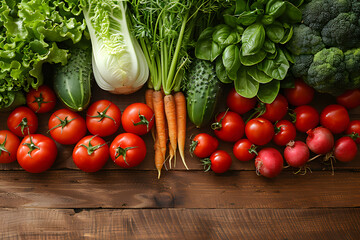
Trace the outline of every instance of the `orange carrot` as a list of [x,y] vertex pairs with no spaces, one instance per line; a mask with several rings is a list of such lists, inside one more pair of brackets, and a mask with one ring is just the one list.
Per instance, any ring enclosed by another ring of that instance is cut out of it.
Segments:
[[[171,170],[172,166],[172,159],[174,159],[175,162],[176,158],[175,160],[174,158],[174,152],[170,141],[169,143],[169,148],[168,146],[169,152],[169,161],[168,159],[169,163],[169,167]],[[174,167],[176,163],[174,162]]]
[[167,143],[166,134],[166,129],[165,131],[166,126],[163,96],[161,92],[162,91],[154,91],[153,94],[153,102],[155,117],[155,121],[157,137],[159,141],[159,145],[162,153],[163,159],[162,157],[161,167],[165,160],[166,148],[166,141]]
[[177,125],[178,140],[177,138],[178,144],[179,152],[184,165],[188,170],[188,168],[186,164],[184,155],[186,136],[186,119],[187,115],[186,106],[186,100],[184,94],[181,92],[175,92],[174,97],[176,105]]
[[158,179],[160,179],[161,171],[162,167],[164,163],[164,160],[163,155],[160,146],[159,142],[159,138],[157,136],[154,144],[155,156],[155,166],[158,172]]
[[[145,92],[145,102],[147,106],[149,106],[154,112],[153,103],[153,94],[154,90],[149,88]],[[155,125],[151,130],[151,134],[154,141],[155,141]]]
[[166,95],[164,98],[165,111],[168,127],[168,134],[172,149],[174,157],[175,157],[177,148],[177,131],[176,108],[175,103],[174,96],[170,94],[171,95]]

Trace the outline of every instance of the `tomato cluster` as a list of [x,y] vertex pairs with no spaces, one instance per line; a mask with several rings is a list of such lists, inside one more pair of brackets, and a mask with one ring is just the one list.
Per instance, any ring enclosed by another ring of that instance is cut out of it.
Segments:
[[[75,165],[80,169],[86,172],[95,172],[101,169],[110,157],[116,165],[127,168],[138,166],[144,159],[146,154],[146,146],[144,141],[140,136],[146,134],[152,129],[154,122],[154,114],[151,108],[143,103],[134,103],[126,107],[122,115],[117,105],[107,100],[100,100],[93,103],[87,110],[85,119],[82,115],[66,108],[59,109],[53,112],[48,120],[48,132],[51,137],[37,133],[38,125],[38,114],[50,112],[56,107],[56,95],[50,87],[44,85],[37,90],[31,90],[27,95],[27,107],[23,106],[17,108],[10,113],[7,120],[8,130],[0,130],[0,163],[9,163],[17,160],[21,167],[30,173],[39,173],[48,170],[56,160],[58,150],[56,143],[66,145],[74,145],[72,156]],[[110,145],[101,137],[110,137],[117,132],[120,126],[126,131],[114,137]],[[86,137],[87,131],[91,134]],[[22,142],[18,137],[23,137]]]
[[[324,157],[324,161],[334,158],[344,162],[353,160],[357,153],[357,147],[356,143],[360,143],[360,120],[350,120],[348,110],[360,106],[360,89],[351,90],[336,98],[337,104],[329,104],[320,112],[311,105],[315,91],[301,80],[297,78],[294,88],[285,88],[283,93],[278,95],[271,104],[262,103],[255,98],[245,98],[236,93],[235,89],[230,90],[227,96],[226,102],[228,110],[217,114],[215,121],[211,126],[216,137],[203,132],[193,139],[190,149],[197,157],[202,158],[206,170],[212,169],[214,172],[221,173],[229,169],[231,164],[231,155],[227,156],[223,153],[219,154],[217,148],[219,144],[217,139],[233,143],[233,154],[239,161],[249,161],[255,159],[255,167],[258,174],[267,177],[275,177],[282,171],[284,162],[290,166],[305,170],[307,162],[316,158],[310,159],[310,153],[319,154]],[[299,140],[298,132],[307,134],[306,142]],[[266,146],[271,142],[278,146],[277,148]],[[242,120],[246,113],[250,117],[246,120]],[[284,147],[282,153],[279,147]]]

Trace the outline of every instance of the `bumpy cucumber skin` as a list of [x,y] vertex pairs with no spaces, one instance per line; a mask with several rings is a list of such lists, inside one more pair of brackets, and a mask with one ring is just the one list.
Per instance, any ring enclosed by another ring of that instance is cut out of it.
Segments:
[[82,111],[89,105],[91,97],[91,90],[92,68],[92,62],[91,49],[72,48],[70,51],[71,56],[70,57],[67,64],[63,66],[57,66],[55,70],[54,77],[54,89],[59,99],[69,108],[74,111]]
[[209,123],[213,118],[216,108],[221,90],[221,84],[216,75],[215,67],[208,61],[197,59],[191,63],[187,78],[188,78],[187,89],[187,109],[189,118],[192,123],[194,123],[197,128],[200,128]]

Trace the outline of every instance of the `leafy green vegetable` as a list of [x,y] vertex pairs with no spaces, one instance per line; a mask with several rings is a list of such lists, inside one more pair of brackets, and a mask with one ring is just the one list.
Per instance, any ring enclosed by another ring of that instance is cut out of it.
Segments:
[[248,98],[252,98],[256,96],[258,92],[259,88],[259,82],[255,81],[247,72],[247,71],[246,67],[240,67],[238,71],[238,74],[236,79],[234,82],[235,89],[237,93],[238,93],[242,96]]
[[234,80],[235,78],[236,80],[237,70],[239,69],[240,65],[240,52],[239,48],[235,45],[229,45],[231,46],[226,47],[223,53],[222,58],[223,64],[230,79]]
[[255,23],[246,28],[243,34],[242,39],[242,54],[245,56],[256,54],[263,46],[265,39],[265,30],[263,25],[261,24]]

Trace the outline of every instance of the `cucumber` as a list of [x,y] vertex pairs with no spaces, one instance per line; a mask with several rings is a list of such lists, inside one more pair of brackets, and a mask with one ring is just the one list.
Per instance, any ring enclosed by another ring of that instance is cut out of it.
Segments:
[[215,68],[211,62],[204,60],[196,59],[191,63],[187,77],[187,110],[190,121],[195,124],[196,127],[199,128],[209,123],[212,119],[214,115],[218,100],[221,90],[221,84],[217,77],[216,73]]
[[92,63],[91,48],[86,49],[76,48],[70,48],[70,57],[67,64],[63,66],[59,65],[55,66],[54,79],[54,89],[59,99],[69,108],[74,111],[81,111],[85,109],[90,102],[91,96]]

